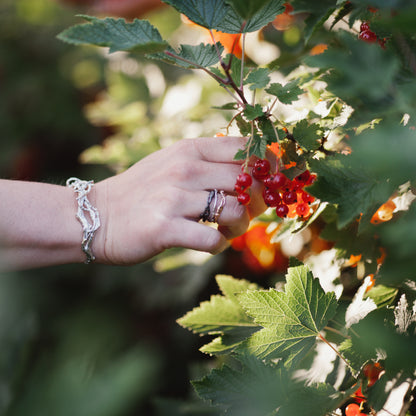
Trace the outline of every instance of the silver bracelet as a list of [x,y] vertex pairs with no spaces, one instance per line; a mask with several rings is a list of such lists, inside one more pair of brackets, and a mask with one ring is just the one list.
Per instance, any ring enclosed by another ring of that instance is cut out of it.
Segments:
[[[86,256],[85,264],[88,264],[95,260],[95,256],[93,255],[91,247],[95,233],[100,226],[100,219],[98,211],[94,206],[92,206],[87,197],[94,183],[93,181],[84,181],[72,176],[66,182],[66,186],[71,188],[78,194],[76,198],[78,206],[77,210],[76,217],[80,222],[82,226],[82,238],[81,247]],[[84,213],[85,212],[89,213],[90,223]]]

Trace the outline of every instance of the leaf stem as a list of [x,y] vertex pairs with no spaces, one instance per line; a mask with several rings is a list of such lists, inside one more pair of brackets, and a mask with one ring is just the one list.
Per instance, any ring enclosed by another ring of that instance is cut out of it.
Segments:
[[327,326],[323,329],[330,331],[339,335],[343,337],[343,338],[350,339],[351,337],[342,333],[342,332],[334,328]]
[[224,79],[218,76],[207,68],[204,67],[198,64],[171,52],[167,50],[163,52],[168,56],[182,61],[200,69],[207,73],[209,75],[217,81],[231,96],[240,106],[245,107],[245,104],[237,97],[227,88],[227,84],[231,84],[230,83],[228,79]]
[[323,337],[322,334],[319,333],[318,336],[318,338],[329,346],[336,354],[348,367],[352,369],[352,368],[345,358],[342,356],[336,348],[332,346],[332,344]]

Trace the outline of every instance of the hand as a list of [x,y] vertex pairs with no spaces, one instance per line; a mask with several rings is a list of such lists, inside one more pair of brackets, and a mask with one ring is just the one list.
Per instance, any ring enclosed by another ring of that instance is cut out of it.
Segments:
[[[167,148],[154,153],[143,159],[121,174],[105,180],[95,185],[96,205],[100,211],[103,225],[97,232],[93,247],[98,262],[114,264],[134,264],[145,260],[171,247],[181,247],[216,253],[225,249],[228,245],[227,239],[231,239],[245,232],[248,227],[250,218],[258,215],[266,209],[262,196],[263,185],[255,180],[251,190],[251,203],[248,207],[238,204],[234,190],[236,177],[241,171],[241,161],[233,160],[235,153],[244,146],[246,139],[235,137],[185,139]],[[226,202],[223,210],[218,219],[218,229],[199,222],[200,216],[206,206],[209,193],[213,189],[224,190],[226,194]]]

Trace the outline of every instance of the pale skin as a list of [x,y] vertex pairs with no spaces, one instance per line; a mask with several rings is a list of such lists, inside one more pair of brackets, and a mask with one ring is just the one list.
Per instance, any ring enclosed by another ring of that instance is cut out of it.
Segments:
[[[254,181],[251,191],[252,201],[248,207],[238,204],[234,190],[235,179],[241,171],[241,161],[233,160],[235,153],[243,147],[246,139],[234,137],[186,139],[146,157],[124,172],[95,184],[87,197],[100,212],[101,226],[96,233],[92,248],[97,262],[107,264],[130,265],[142,262],[171,247],[183,247],[216,254],[224,250],[229,244],[229,240],[247,231],[250,219],[264,211],[266,207],[261,196],[262,184]],[[85,256],[81,249],[81,224],[75,219],[76,206],[74,190],[64,186],[22,181],[0,180],[0,191],[2,202],[0,206],[0,268],[4,270],[23,269],[63,264],[84,262]],[[215,188],[226,192],[226,204],[218,220],[218,228],[201,223],[199,218],[206,205],[209,191]]]

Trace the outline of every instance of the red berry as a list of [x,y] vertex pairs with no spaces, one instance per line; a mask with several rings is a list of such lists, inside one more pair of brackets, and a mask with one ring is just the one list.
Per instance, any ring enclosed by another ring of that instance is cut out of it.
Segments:
[[237,197],[238,202],[242,205],[247,205],[249,204],[251,199],[249,194],[244,192],[242,193],[240,193]]
[[286,206],[288,205],[280,204],[276,207],[276,213],[278,216],[282,218],[286,217],[289,211],[289,208]]
[[270,189],[265,189],[265,191],[263,193],[263,198],[266,205],[270,207],[275,207],[281,203],[281,198],[278,192],[276,192]]
[[264,181],[265,186],[270,189],[275,190],[281,189],[285,187],[288,181],[287,177],[282,173],[280,172],[275,173],[277,174],[273,174],[266,178]]
[[314,197],[305,191],[303,190],[301,190],[300,193],[300,198],[303,202],[308,204],[313,202],[315,199],[315,197]]
[[297,176],[296,176],[295,180],[299,182],[299,183],[306,184],[310,178],[311,176],[311,174],[309,170],[305,170],[305,171]]
[[362,32],[370,29],[369,24],[369,23],[365,21],[361,23],[360,28],[360,32]]
[[236,183],[234,187],[234,190],[239,194],[243,193],[244,191],[245,193],[245,188],[241,187],[240,185]]
[[365,30],[359,34],[359,38],[364,41],[369,43],[373,43],[377,41],[377,35],[373,32],[370,30]]
[[345,412],[346,416],[358,416],[360,413],[360,407],[359,405],[355,403],[351,403],[346,407]]
[[236,181],[236,185],[238,185],[243,189],[249,188],[252,184],[252,177],[247,173],[242,173],[238,175]]
[[266,159],[260,159],[255,162],[252,174],[253,177],[258,180],[263,180],[269,176],[270,169],[271,167],[269,161]]
[[285,204],[290,205],[296,202],[297,200],[297,196],[296,192],[292,190],[287,190],[289,191],[285,191],[282,196],[282,199]]
[[307,203],[301,203],[296,206],[296,211],[297,215],[301,217],[305,217],[309,215],[310,211],[310,207],[309,206]]

